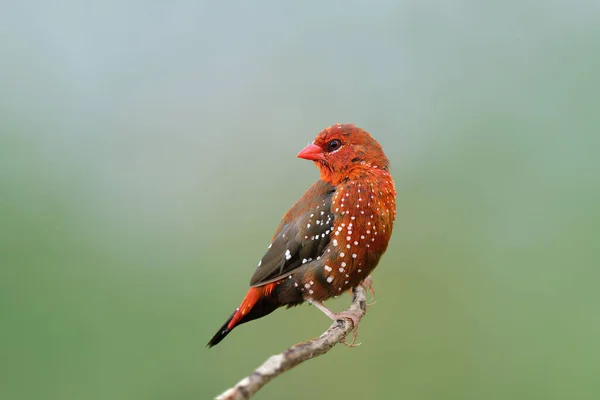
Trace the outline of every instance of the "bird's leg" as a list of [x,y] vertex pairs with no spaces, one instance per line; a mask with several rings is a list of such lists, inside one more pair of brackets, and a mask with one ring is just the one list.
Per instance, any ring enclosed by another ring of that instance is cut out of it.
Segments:
[[370,306],[376,303],[375,298],[375,290],[374,290],[372,277],[370,275],[364,279],[359,285],[369,292],[371,295],[371,302],[366,305]]
[[345,338],[342,341],[342,343],[349,347],[355,347],[361,344],[355,344],[357,336],[358,330],[359,318],[353,313],[349,311],[343,311],[339,313],[335,313],[319,302],[314,300],[308,301],[317,308],[334,321],[342,319],[350,319],[353,324],[353,340],[351,344],[346,343]]

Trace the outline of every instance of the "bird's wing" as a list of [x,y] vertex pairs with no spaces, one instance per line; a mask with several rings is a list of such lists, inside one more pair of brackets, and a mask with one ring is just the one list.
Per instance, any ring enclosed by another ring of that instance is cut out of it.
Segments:
[[331,201],[335,188],[320,180],[314,183],[294,206],[286,213],[273,238],[272,242],[251,279],[250,286],[260,286],[284,278],[306,263],[321,257],[326,246],[328,245],[334,224],[334,215],[331,210]]

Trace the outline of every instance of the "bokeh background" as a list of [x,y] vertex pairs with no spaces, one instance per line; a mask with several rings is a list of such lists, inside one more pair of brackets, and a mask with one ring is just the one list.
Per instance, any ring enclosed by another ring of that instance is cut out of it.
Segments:
[[[353,122],[375,134],[391,159],[398,190],[398,220],[388,252],[374,274],[378,300],[361,324],[358,348],[341,347],[286,374],[258,392],[257,399],[596,399],[600,397],[600,243],[600,162],[600,4],[596,1],[435,1],[409,0],[362,2],[199,1],[3,2],[0,22],[0,398],[4,399],[209,399],[239,380],[273,353],[321,333],[330,323],[320,312],[306,305],[238,328],[219,347],[209,350],[203,346],[244,296],[249,279],[281,216],[317,177],[315,166],[294,156],[321,129],[336,122]],[[328,304],[339,311],[350,302],[347,296]]]

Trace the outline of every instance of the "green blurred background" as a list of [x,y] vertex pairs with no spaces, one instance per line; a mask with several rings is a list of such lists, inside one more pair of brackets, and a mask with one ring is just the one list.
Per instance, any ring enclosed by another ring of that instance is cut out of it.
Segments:
[[[320,129],[337,122],[352,122],[372,132],[386,149],[398,187],[398,218],[391,244],[374,276],[378,300],[361,324],[358,349],[339,348],[278,378],[257,394],[256,399],[600,399],[599,227],[600,73],[600,3],[592,1],[410,1],[367,2],[204,2],[200,1],[4,2],[0,18],[0,399],[201,399],[213,397],[242,378],[273,353],[321,333],[330,323],[318,310],[305,305],[241,327],[213,350],[203,347],[244,296],[249,279],[283,213],[318,176],[315,166],[294,156]],[[348,295],[328,304],[339,311],[348,305]]]

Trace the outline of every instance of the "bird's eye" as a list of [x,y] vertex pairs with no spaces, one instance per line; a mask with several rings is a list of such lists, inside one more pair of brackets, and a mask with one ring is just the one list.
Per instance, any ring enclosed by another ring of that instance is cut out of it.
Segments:
[[333,139],[335,140],[331,140],[327,145],[327,148],[328,152],[331,152],[336,150],[340,148],[342,143],[341,142],[341,141],[337,139]]

